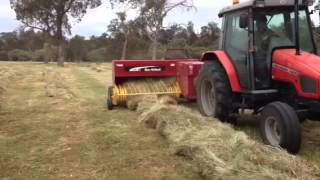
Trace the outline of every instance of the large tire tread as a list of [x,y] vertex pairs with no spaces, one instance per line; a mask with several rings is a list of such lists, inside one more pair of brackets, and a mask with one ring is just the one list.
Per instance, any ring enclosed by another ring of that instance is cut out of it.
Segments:
[[203,104],[201,101],[200,94],[201,82],[202,82],[204,78],[212,78],[209,80],[212,80],[214,84],[213,85],[215,90],[216,108],[216,112],[213,116],[221,120],[222,121],[228,121],[228,118],[232,112],[232,96],[233,96],[229,80],[225,71],[221,64],[217,61],[207,61],[203,66],[200,72],[199,76],[196,81],[197,97],[197,101],[199,109],[202,115],[207,116],[209,115],[204,111]]
[[292,154],[296,154],[299,152],[301,144],[301,128],[298,116],[292,107],[284,103],[280,102],[273,102],[266,106],[264,110],[262,112],[262,117],[260,125],[261,135],[263,140],[266,144],[270,145],[270,143],[267,137],[265,130],[265,119],[269,116],[277,116],[279,121],[280,121],[282,129],[281,128],[282,134],[282,136],[280,142],[280,146],[285,149],[290,153]]

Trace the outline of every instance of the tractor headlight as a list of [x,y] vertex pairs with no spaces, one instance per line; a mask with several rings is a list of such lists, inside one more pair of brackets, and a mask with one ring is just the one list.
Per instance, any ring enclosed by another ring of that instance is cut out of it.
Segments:
[[317,93],[317,81],[310,78],[306,76],[301,76],[300,78],[300,82],[302,90],[305,93]]

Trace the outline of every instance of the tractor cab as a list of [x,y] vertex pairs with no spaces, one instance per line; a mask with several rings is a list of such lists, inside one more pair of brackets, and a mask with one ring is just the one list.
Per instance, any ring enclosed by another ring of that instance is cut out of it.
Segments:
[[275,50],[287,48],[296,49],[297,41],[300,50],[316,54],[315,42],[312,35],[310,15],[308,8],[313,2],[300,0],[298,13],[299,21],[298,27],[295,26],[296,24],[294,0],[253,0],[244,3],[238,4],[225,8],[220,12],[219,16],[223,18],[223,31],[222,40],[220,44],[220,49],[224,50],[231,60],[235,68],[240,81],[241,89],[251,91],[268,89],[272,88],[272,55]]
[[245,109],[250,109],[260,122],[260,129],[262,138],[265,143],[270,145],[284,148],[294,154],[299,151],[301,143],[301,130],[300,123],[307,119],[312,120],[318,120],[320,116],[320,57],[316,55],[316,48],[313,36],[311,24],[309,6],[313,4],[315,0],[251,0],[222,9],[218,15],[223,19],[220,50],[206,52],[201,59],[204,63],[196,80],[197,101],[200,112],[206,116],[212,116],[226,122],[235,122],[244,115]]

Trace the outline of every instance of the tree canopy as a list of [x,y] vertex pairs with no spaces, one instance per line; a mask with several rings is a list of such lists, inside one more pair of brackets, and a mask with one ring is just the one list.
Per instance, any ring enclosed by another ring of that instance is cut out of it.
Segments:
[[71,26],[69,16],[74,18],[80,21],[85,14],[88,8],[95,8],[101,5],[101,0],[56,0],[52,1],[44,0],[10,0],[11,7],[15,10],[17,19],[23,23],[27,27],[40,30],[45,33],[49,36],[54,37],[59,47],[59,61],[58,65],[63,66],[64,56],[64,34],[70,34]]
[[[10,0],[11,6],[15,10],[17,18],[25,25],[14,32],[0,34],[0,58],[3,60],[26,60],[30,59],[48,62],[59,60],[58,64],[62,65],[64,60],[76,62],[95,61],[109,61],[113,59],[129,59],[162,58],[166,49],[184,48],[188,50],[192,57],[196,58],[200,56],[203,51],[217,48],[220,34],[220,30],[216,22],[210,22],[206,25],[201,27],[195,27],[194,23],[180,24],[174,23],[165,27],[163,21],[171,11],[177,8],[189,10],[194,8],[192,0],[108,0],[116,12],[117,17],[107,24],[106,32],[98,36],[94,36],[87,38],[76,35],[69,39],[71,28],[71,18],[80,21],[86,13],[89,8],[94,8],[101,5],[101,0],[58,0],[54,1],[40,0]],[[136,18],[126,18],[131,8],[138,12]]]

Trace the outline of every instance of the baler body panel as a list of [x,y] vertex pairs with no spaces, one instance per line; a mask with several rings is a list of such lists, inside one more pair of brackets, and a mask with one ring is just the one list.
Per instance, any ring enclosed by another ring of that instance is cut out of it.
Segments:
[[123,82],[122,80],[126,78],[130,78],[155,77],[176,77],[177,69],[177,61],[171,60],[118,60],[114,60],[112,64],[113,68],[113,83],[116,85]]
[[182,97],[191,100],[196,100],[195,79],[198,75],[201,67],[204,63],[197,59],[187,59],[185,60],[115,60],[112,62],[113,72],[113,82],[114,86],[120,85],[130,80],[140,79],[147,78],[175,78],[180,85]]
[[188,61],[186,62],[179,62],[177,63],[178,67],[177,74],[177,79],[181,88],[182,92],[182,96],[187,99],[191,100],[195,100],[196,98],[195,80],[199,74],[200,70],[203,65],[203,62],[197,61]]

